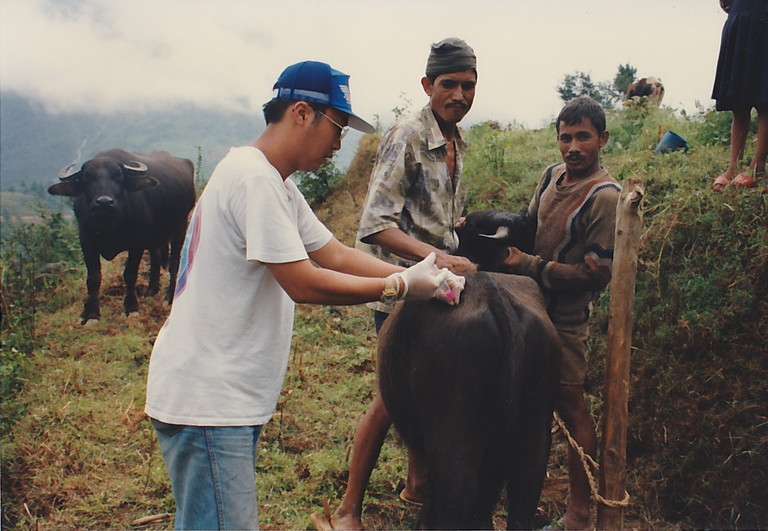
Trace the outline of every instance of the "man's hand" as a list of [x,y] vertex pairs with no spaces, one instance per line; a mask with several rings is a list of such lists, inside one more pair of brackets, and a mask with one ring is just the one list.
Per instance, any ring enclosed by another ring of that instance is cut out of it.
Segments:
[[508,247],[508,256],[503,263],[507,272],[512,273],[517,273],[520,267],[522,259],[523,253],[522,251],[515,247]]
[[436,258],[435,265],[439,268],[446,268],[452,272],[457,274],[473,272],[477,272],[477,265],[470,261],[468,258],[460,256],[456,256],[440,251],[442,252],[436,253]]
[[403,284],[403,288],[398,296],[407,300],[425,300],[436,298],[450,305],[458,304],[461,292],[465,284],[465,278],[454,274],[446,269],[438,269],[435,265],[436,253],[430,253],[425,259],[404,271],[393,275],[399,277]]
[[377,245],[391,253],[408,260],[420,261],[431,252],[436,255],[436,265],[440,268],[446,268],[455,273],[462,273],[476,271],[476,266],[464,257],[453,256],[426,243],[420,241],[406,234],[398,228],[387,228],[368,237],[364,242]]

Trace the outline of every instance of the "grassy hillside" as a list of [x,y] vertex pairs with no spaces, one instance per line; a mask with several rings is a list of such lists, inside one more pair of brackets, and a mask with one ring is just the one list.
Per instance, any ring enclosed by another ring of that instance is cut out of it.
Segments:
[[[632,505],[625,513],[628,528],[751,528],[767,526],[768,412],[768,181],[751,190],[709,191],[709,182],[724,168],[727,157],[727,121],[720,115],[680,117],[668,110],[627,109],[609,119],[612,136],[602,162],[616,178],[643,177],[646,187],[644,227],[635,303],[627,483]],[[76,326],[84,294],[84,271],[70,245],[30,262],[31,257],[56,250],[34,242],[72,241],[74,234],[55,216],[36,229],[25,228],[3,243],[3,440],[3,529],[130,528],[139,517],[173,512],[173,499],[151,426],[142,413],[147,364],[153,340],[168,310],[158,300],[143,300],[140,316],[122,317],[121,257],[105,266],[103,319],[93,327]],[[355,425],[373,398],[375,333],[366,307],[299,306],[290,365],[275,418],[265,429],[259,459],[260,517],[264,529],[307,529],[309,512],[321,509],[326,499],[335,507],[343,492]],[[486,122],[466,132],[471,147],[465,163],[471,210],[488,207],[524,211],[542,168],[559,159],[553,129],[532,131]],[[366,497],[364,522],[375,529],[402,529],[414,526],[417,511],[396,499],[405,477],[406,455],[396,435],[390,432]],[[363,137],[357,157],[343,181],[316,211],[343,241],[352,244],[377,138]],[[541,525],[557,520],[564,509],[567,492],[564,437],[557,433],[540,510]],[[590,348],[589,403],[598,424],[601,412],[608,296],[602,297],[596,311]],[[653,154],[660,133],[669,128],[690,140],[689,153]],[[150,528],[172,529],[172,519],[160,518]],[[40,263],[59,262],[60,267],[43,269]]]
[[[697,527],[747,528],[768,526],[768,505],[764,493],[768,491],[768,392],[765,384],[768,368],[768,182],[752,190],[729,189],[719,195],[709,191],[710,182],[724,169],[727,159],[728,114],[709,113],[687,118],[676,116],[668,110],[650,111],[631,107],[609,118],[612,138],[604,152],[603,163],[616,178],[641,177],[646,184],[645,213],[635,303],[628,459],[633,503],[653,519]],[[558,159],[554,131],[497,131],[492,123],[472,130],[475,147],[468,161],[473,207],[495,206],[516,211],[526,208],[538,170]],[[608,296],[603,296],[594,320],[589,380],[596,419],[602,410],[601,392]],[[691,151],[658,156],[652,152],[662,133],[670,128],[689,140]],[[746,154],[754,153],[753,135]]]

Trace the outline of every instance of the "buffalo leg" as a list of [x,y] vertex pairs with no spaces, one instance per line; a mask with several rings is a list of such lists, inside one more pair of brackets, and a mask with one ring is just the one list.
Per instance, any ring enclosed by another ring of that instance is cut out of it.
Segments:
[[138,272],[139,264],[143,255],[143,249],[131,249],[129,251],[124,270],[123,277],[126,289],[124,301],[124,310],[126,315],[137,312],[139,308],[136,292],[136,284],[138,276]]
[[[498,415],[494,413],[493,399],[499,384],[492,379],[483,381],[484,371],[470,367],[464,370],[456,385],[432,391],[433,398],[437,399],[422,410],[433,412],[420,418],[424,440],[424,452],[428,468],[429,486],[429,499],[424,512],[423,525],[433,529],[492,529],[492,514],[502,487],[504,478],[503,468],[498,465],[501,454],[501,434]],[[476,353],[473,359],[477,365],[482,365],[481,356]],[[418,403],[430,401],[422,392]],[[433,367],[433,373],[441,370]],[[460,353],[468,353],[463,348]]]
[[[543,353],[522,362],[524,373],[530,377],[523,382],[519,401],[527,405],[519,410],[519,422],[515,423],[516,429],[508,434],[508,440],[512,449],[505,461],[507,490],[508,529],[531,528],[543,486],[551,445],[552,414],[556,390],[557,372],[553,372],[550,365],[543,362],[548,358],[543,354],[551,350],[546,348]],[[559,357],[554,355],[550,358],[553,364]]]
[[516,430],[508,433],[508,439],[514,450],[505,462],[506,470],[508,517],[507,528],[531,528],[534,522],[536,510],[541,494],[551,447],[551,430],[555,397],[558,391],[559,369],[559,344],[553,339],[547,340],[545,334],[534,334],[534,327],[529,327],[525,343],[525,355],[520,358],[520,371],[528,377],[520,382],[519,402],[527,405],[519,410],[519,422],[515,422]]
[[536,511],[544,481],[550,449],[551,437],[551,413],[545,413],[541,420],[537,419],[536,424],[530,424],[522,428],[518,434],[518,443],[514,452],[507,464],[507,506],[508,512],[507,529],[529,529],[533,528]]
[[87,278],[86,282],[87,296],[81,316],[81,324],[85,324],[91,320],[98,320],[100,317],[100,310],[99,295],[101,280],[101,262],[99,252],[84,248],[83,246],[83,255],[87,270]]
[[157,294],[160,290],[159,282],[160,276],[160,271],[162,260],[162,250],[160,246],[151,246],[148,250],[150,257],[150,266],[149,281],[147,289],[143,296],[147,297],[151,297]]
[[[427,452],[433,456],[428,460],[429,474],[429,498],[425,506],[422,524],[429,529],[493,529],[492,518],[495,505],[501,490],[503,479],[500,467],[483,466],[493,460],[487,460],[489,448],[470,442],[459,433],[457,437],[463,440],[459,447],[442,440],[442,448],[446,449],[445,454],[434,447]],[[484,435],[470,434],[470,437],[481,440]]]

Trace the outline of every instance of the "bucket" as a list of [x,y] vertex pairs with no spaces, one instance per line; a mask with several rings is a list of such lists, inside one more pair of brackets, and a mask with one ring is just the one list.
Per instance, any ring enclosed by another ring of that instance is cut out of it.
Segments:
[[683,149],[686,153],[688,150],[688,145],[686,139],[675,133],[669,130],[668,129],[655,149],[655,153],[659,154],[669,153]]

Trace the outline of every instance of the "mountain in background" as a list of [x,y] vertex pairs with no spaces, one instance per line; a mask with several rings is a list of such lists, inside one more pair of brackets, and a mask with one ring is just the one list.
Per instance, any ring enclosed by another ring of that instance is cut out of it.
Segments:
[[[263,116],[204,108],[186,104],[174,106],[163,111],[143,112],[117,112],[109,115],[82,113],[49,113],[41,103],[14,92],[2,92],[0,96],[0,187],[1,191],[24,190],[45,187],[57,181],[58,171],[70,164],[81,164],[101,150],[117,147],[139,152],[161,150],[190,159],[197,165],[199,152],[202,156],[202,178],[207,179],[218,162],[232,146],[244,145],[254,140],[264,128]],[[351,136],[344,148],[337,154],[336,165],[345,169],[354,153],[358,137]]]

